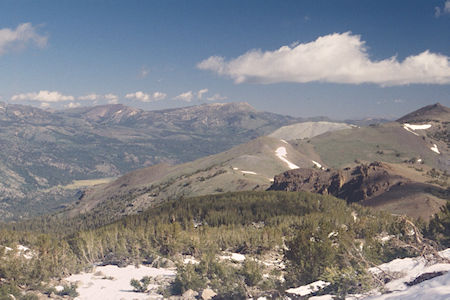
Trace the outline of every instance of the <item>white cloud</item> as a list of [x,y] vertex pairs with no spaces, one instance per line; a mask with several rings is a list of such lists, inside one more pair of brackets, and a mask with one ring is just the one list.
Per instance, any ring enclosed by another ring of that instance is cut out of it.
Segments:
[[42,90],[37,93],[35,92],[18,94],[11,97],[11,100],[14,101],[26,100],[30,101],[47,102],[45,103],[54,102],[73,101],[75,97],[68,95],[64,95],[56,91],[52,91]]
[[125,98],[130,99],[134,99],[138,100],[142,102],[146,102],[157,101],[165,99],[167,96],[168,95],[162,92],[155,92],[151,95],[143,92],[142,91],[138,91],[138,92],[126,94],[125,97]]
[[81,106],[81,104],[77,102],[71,102],[68,104],[64,106],[67,108],[76,108]]
[[145,93],[141,91],[138,91],[138,92],[126,94],[125,97],[125,98],[130,99],[136,99],[142,102],[150,102],[150,95]]
[[93,101],[97,100],[103,96],[93,93],[83,96],[79,96],[78,99],[78,100],[82,100],[85,101],[83,100]]
[[155,101],[164,100],[167,96],[168,95],[162,92],[154,92],[152,96],[152,99]]
[[107,101],[108,99],[108,104],[118,104],[118,96],[114,94],[110,93],[109,94],[105,94],[104,97]]
[[431,52],[427,50],[415,56],[410,56],[399,62],[395,56],[379,61],[372,61],[369,57],[365,43],[359,36],[347,32],[342,34],[336,33],[320,37],[314,41],[293,46],[283,46],[277,50],[271,51],[252,50],[234,59],[227,61],[222,57],[212,56],[196,65],[199,69],[210,70],[222,75],[230,77],[237,83],[248,82],[263,83],[292,82],[305,83],[314,81],[353,84],[372,83],[384,86],[389,86],[413,84],[450,84],[450,70],[449,57]]
[[188,92],[183,93],[179,95],[174,98],[176,100],[180,100],[184,101],[189,102],[193,99],[194,96],[192,91],[188,91]]
[[225,96],[220,96],[222,95],[215,93],[217,94],[215,94],[212,96],[207,98],[207,100],[212,101],[220,101],[225,100],[228,98]]
[[19,25],[14,29],[7,28],[0,29],[0,55],[4,54],[10,50],[17,49],[21,49],[25,47],[30,43],[42,48],[46,46],[48,38],[49,37],[41,35],[36,32],[36,27],[33,27],[31,23],[23,23]]
[[206,88],[204,89],[202,89],[197,92],[197,97],[200,101],[201,100],[204,94],[208,92],[208,89]]
[[450,0],[446,0],[448,1],[445,1],[444,6],[442,8],[437,6],[435,8],[435,17],[437,17],[437,18],[445,14],[450,14]]
[[50,107],[50,104],[46,102],[42,102],[41,104],[40,102],[40,107],[42,108],[46,108]]

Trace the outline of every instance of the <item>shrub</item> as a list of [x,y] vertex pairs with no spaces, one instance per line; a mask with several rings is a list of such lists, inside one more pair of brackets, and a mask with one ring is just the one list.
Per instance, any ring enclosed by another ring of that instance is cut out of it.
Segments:
[[245,283],[249,286],[254,286],[258,284],[262,279],[262,269],[258,262],[255,261],[250,259],[246,259],[244,263],[240,272],[244,277]]
[[360,294],[366,292],[372,288],[374,283],[372,278],[363,267],[357,266],[354,268],[349,266],[344,268],[338,268],[334,267],[326,268],[324,274],[320,277],[325,281],[330,282],[330,286],[327,288],[327,292],[331,291],[335,294],[337,299],[345,299],[346,294]]
[[57,295],[62,296],[67,296],[75,298],[75,297],[79,296],[79,293],[75,290],[77,289],[77,285],[73,283],[72,284],[63,286],[63,290],[56,293]]
[[130,284],[135,292],[139,292],[143,293],[147,291],[148,287],[149,283],[150,285],[150,280],[151,280],[149,276],[145,276],[139,280],[135,279],[131,279]]
[[183,265],[181,264],[177,266],[177,274],[175,279],[171,286],[171,293],[174,295],[181,295],[186,291],[190,289],[197,291],[205,287],[205,281],[202,275],[197,272],[195,266],[191,264]]

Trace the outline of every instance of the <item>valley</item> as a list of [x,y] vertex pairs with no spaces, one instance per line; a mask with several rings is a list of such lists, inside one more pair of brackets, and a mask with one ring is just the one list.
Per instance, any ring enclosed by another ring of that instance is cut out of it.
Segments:
[[232,147],[273,131],[281,126],[299,121],[299,119],[265,112],[258,112],[246,103],[215,104],[160,111],[145,111],[118,104],[65,110],[52,112],[34,107],[0,103],[0,215],[0,219],[14,219],[27,217],[62,208],[66,204],[74,201],[78,196],[76,187],[69,185],[74,181],[116,177],[132,170],[160,163],[172,164],[190,161],[194,159],[224,151]]

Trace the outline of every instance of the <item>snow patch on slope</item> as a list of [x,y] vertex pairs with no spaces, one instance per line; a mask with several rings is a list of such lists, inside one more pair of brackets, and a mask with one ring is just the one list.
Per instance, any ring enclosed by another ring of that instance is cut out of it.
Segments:
[[287,292],[287,293],[301,296],[305,296],[317,291],[329,285],[331,283],[320,280],[315,282],[302,286],[295,288],[291,288],[285,291]]
[[292,169],[296,169],[300,167],[294,164],[288,160],[287,161],[286,154],[287,156],[287,151],[285,147],[280,147],[276,149],[275,153],[278,158],[284,162],[287,163],[289,168]]
[[245,255],[238,253],[225,253],[225,255],[219,256],[220,259],[225,260],[229,260],[234,261],[241,262],[245,261],[246,258]]
[[417,130],[424,130],[428,129],[433,125],[429,124],[416,125],[412,124],[404,123],[403,126],[403,128],[409,132],[413,133],[414,135],[418,136],[420,135],[413,131]]
[[[32,258],[37,254],[29,248],[20,244],[16,246],[17,254],[17,255],[21,255],[23,257],[28,260]],[[5,253],[12,251],[13,251],[13,249],[9,247],[5,246],[4,245]]]
[[317,168],[322,169],[323,169],[322,165],[319,163],[313,160],[312,161],[313,163]]
[[403,125],[408,128],[412,130],[425,130],[431,128],[432,125],[430,124],[424,124],[420,125],[416,124],[417,125],[405,123]]
[[[75,283],[79,282],[77,290],[79,295],[76,299],[82,300],[99,299],[119,300],[124,299],[128,300],[135,299],[162,299],[162,296],[155,293],[134,293],[129,281],[134,278],[139,280],[145,276],[154,277],[161,276],[173,279],[176,273],[175,270],[159,268],[161,269],[144,266],[137,268],[133,265],[128,266],[124,268],[120,268],[116,266],[109,265],[96,267],[92,272],[72,275],[65,280]],[[157,285],[152,284],[148,287],[151,289],[157,289]],[[95,273],[103,275],[97,277]]]
[[440,152],[436,144],[434,144],[433,147],[430,148],[432,151],[438,154],[440,154]]
[[248,174],[257,175],[257,173],[252,171],[240,171],[244,174]]

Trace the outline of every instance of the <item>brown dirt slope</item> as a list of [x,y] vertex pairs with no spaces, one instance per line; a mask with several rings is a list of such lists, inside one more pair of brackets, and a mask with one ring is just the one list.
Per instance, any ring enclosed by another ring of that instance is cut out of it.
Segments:
[[448,191],[433,185],[415,181],[400,174],[390,164],[375,162],[368,165],[363,164],[340,170],[332,170],[306,169],[302,168],[288,171],[274,177],[274,184],[268,190],[306,191],[323,194],[330,194],[339,198],[369,206],[387,210],[396,214],[405,214],[415,217],[428,218],[438,211],[439,207],[443,205],[448,197]]

